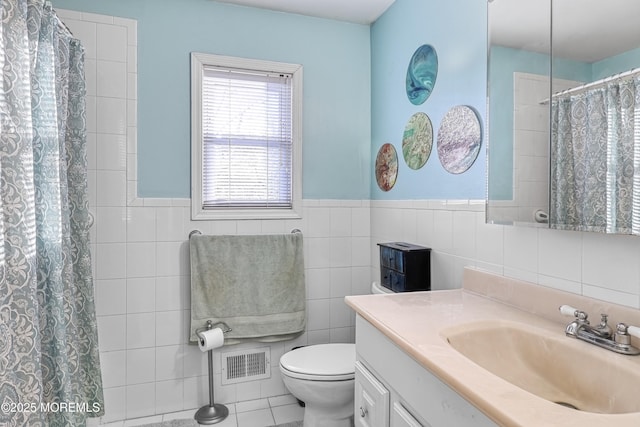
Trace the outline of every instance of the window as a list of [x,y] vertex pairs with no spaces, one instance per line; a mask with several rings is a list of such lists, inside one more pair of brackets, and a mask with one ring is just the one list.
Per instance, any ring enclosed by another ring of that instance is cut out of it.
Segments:
[[196,53],[191,54],[192,112],[192,219],[254,219],[299,218],[301,195],[301,109],[302,67],[297,65]]

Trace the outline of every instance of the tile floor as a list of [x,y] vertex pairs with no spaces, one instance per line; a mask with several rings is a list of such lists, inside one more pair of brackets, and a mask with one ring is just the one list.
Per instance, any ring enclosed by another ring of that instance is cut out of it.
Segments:
[[[304,409],[298,405],[297,400],[290,394],[263,399],[240,402],[233,404],[227,404],[229,411],[229,416],[223,421],[215,425],[218,427],[263,427],[303,420]],[[104,424],[103,427],[131,427],[180,419],[192,419],[197,409],[178,412]]]

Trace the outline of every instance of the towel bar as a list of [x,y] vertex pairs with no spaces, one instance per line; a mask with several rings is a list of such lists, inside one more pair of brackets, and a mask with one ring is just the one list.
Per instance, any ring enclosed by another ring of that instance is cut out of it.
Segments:
[[[200,235],[204,234],[199,230],[195,229],[191,231],[188,236],[189,238],[193,236],[194,235]],[[291,230],[291,234],[302,233],[301,229],[295,228]]]

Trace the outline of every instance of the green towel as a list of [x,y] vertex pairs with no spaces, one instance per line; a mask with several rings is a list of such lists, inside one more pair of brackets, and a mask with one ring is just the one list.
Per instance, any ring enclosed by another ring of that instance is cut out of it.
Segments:
[[302,233],[274,235],[217,236],[193,235],[190,239],[191,285],[191,316],[190,341],[197,341],[195,330],[205,326],[207,319],[216,322],[223,321],[233,330],[225,335],[225,345],[248,341],[272,342],[293,339],[305,331],[305,286]]

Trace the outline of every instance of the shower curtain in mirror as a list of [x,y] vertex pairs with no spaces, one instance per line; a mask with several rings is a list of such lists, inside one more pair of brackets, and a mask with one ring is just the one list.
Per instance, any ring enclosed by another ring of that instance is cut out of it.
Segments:
[[552,101],[551,183],[550,190],[550,224],[552,228],[561,229],[626,234],[640,234],[640,76],[629,80],[612,82],[577,95],[559,96]]
[[49,2],[42,0],[3,0],[0,4],[0,61],[3,87],[0,91],[0,234],[4,242],[0,249],[0,426],[83,426],[88,416],[103,415],[102,379],[100,371],[88,235],[89,217],[88,213],[83,48],[60,23]]

